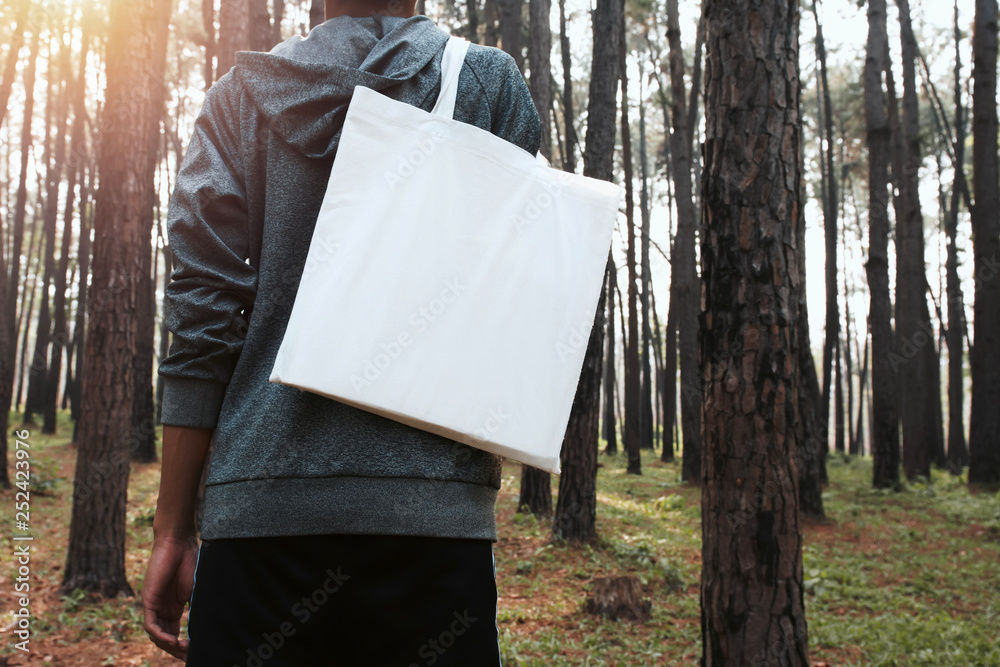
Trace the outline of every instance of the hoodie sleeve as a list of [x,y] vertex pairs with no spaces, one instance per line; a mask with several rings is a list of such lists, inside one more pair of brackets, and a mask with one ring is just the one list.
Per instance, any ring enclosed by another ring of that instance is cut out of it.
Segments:
[[195,124],[193,137],[179,170],[167,217],[167,235],[173,258],[173,270],[164,297],[165,323],[174,336],[167,355],[157,369],[164,382],[161,416],[163,424],[204,428],[215,428],[229,381],[246,337],[247,319],[255,299],[257,272],[247,261],[249,254],[247,203],[240,125],[241,90],[231,74],[222,77],[207,93],[205,104]]

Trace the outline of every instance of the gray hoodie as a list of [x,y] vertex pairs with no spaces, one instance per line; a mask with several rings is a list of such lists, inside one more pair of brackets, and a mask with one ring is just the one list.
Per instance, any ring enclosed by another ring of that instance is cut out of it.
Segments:
[[[501,479],[500,457],[268,379],[294,300],[353,89],[358,84],[429,111],[439,92],[441,58],[448,35],[425,17],[376,17],[335,17],[312,30],[306,38],[292,37],[267,53],[239,52],[235,67],[209,90],[171,198],[166,228],[175,263],[165,295],[165,318],[173,337],[168,356],[158,366],[164,381],[163,424],[215,429],[202,532],[203,539],[338,533],[421,535],[496,540],[495,503]],[[534,154],[539,146],[540,122],[523,79],[511,57],[498,49],[472,44],[461,71],[454,118],[489,131]]]

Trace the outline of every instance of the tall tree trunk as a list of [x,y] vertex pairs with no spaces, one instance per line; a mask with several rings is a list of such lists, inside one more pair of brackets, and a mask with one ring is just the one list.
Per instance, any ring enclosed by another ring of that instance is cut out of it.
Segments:
[[272,0],[273,19],[271,25],[270,48],[283,41],[281,26],[284,16],[285,3],[284,0]]
[[[701,417],[702,381],[698,368],[698,316],[700,305],[700,294],[696,261],[696,234],[697,222],[691,182],[691,148],[693,131],[688,122],[684,76],[685,66],[681,44],[677,0],[667,0],[667,32],[669,51],[672,104],[671,108],[672,128],[670,139],[678,221],[672,267],[671,298],[677,305],[676,318],[679,335],[679,351],[681,378],[681,416],[683,449],[682,477],[684,481],[697,483],[701,478]],[[692,96],[697,96],[697,85],[692,90]]]
[[565,147],[563,169],[571,173],[576,171],[576,146],[578,142],[574,124],[573,97],[570,44],[566,26],[565,0],[559,0],[560,46],[562,70],[563,74],[562,102],[564,119]]
[[485,25],[484,32],[484,45],[496,47],[498,43],[497,24],[497,4],[498,0],[484,0],[484,21]]
[[[155,249],[151,245],[157,194],[153,186],[160,153],[161,139],[160,124],[168,120],[165,111],[166,90],[164,80],[169,22],[165,20],[162,24],[157,24],[148,36],[152,41],[150,80],[151,84],[148,157],[146,171],[142,176],[148,185],[148,203],[142,210],[139,222],[140,246],[136,299],[136,335],[134,368],[135,376],[132,422],[131,459],[145,464],[157,461],[155,423],[156,419],[153,391],[153,371],[155,336],[155,277],[151,271],[151,256]],[[258,38],[264,40],[258,46],[267,42],[270,29],[265,0],[253,0],[264,2],[263,17],[255,16]]]
[[324,0],[311,0],[309,15],[310,29],[311,30],[325,21],[325,11]]
[[[28,389],[23,418],[24,424],[34,424],[34,415],[44,410],[48,372],[48,354],[52,327],[49,293],[55,271],[56,222],[58,214],[59,194],[66,148],[66,126],[69,104],[69,97],[63,85],[64,81],[70,79],[68,49],[61,45],[57,64],[50,53],[49,73],[49,95],[46,106],[45,153],[45,200],[43,210],[44,249],[43,280],[41,293],[39,299],[38,320],[36,324],[35,343],[28,374]],[[50,119],[55,124],[54,156],[50,151]],[[43,425],[43,433],[54,433],[54,422],[50,432]]]
[[[551,98],[550,56],[551,44],[551,35],[549,24],[550,4],[549,0],[531,0],[529,5],[531,42],[529,47],[530,69],[529,89],[541,122],[541,136],[540,151],[547,159],[551,154],[551,138],[549,128],[549,113]],[[528,511],[537,516],[550,516],[552,512],[551,477],[549,472],[523,464],[518,511]]]
[[677,340],[675,311],[673,299],[671,300],[668,309],[668,315],[665,330],[666,339],[663,378],[662,384],[663,418],[663,448],[660,459],[665,462],[674,462],[674,440],[673,433],[676,419],[677,407]]
[[[13,394],[17,340],[16,317],[20,271],[20,260],[23,243],[27,193],[26,184],[29,153],[32,139],[31,130],[34,97],[33,92],[36,70],[38,47],[38,36],[32,35],[30,42],[30,51],[24,71],[25,100],[20,150],[20,170],[14,212],[12,238],[4,238],[3,250],[0,254],[0,314],[4,315],[0,326],[0,465],[0,488],[10,488],[7,464],[9,413]],[[5,74],[4,85],[12,84],[12,77]],[[10,266],[8,267],[5,252],[10,251]],[[17,45],[16,41],[11,46],[12,52]],[[14,50],[15,65],[17,54]]]
[[625,422],[623,426],[623,448],[627,457],[627,473],[641,475],[641,420],[640,381],[638,307],[638,292],[636,266],[636,240],[634,215],[633,166],[628,109],[628,80],[626,66],[624,34],[624,16],[619,27],[621,34],[619,61],[622,91],[621,122],[622,157],[625,186],[625,205],[627,237],[626,260],[628,312],[628,326],[626,335],[624,393]]
[[[825,44],[816,1],[812,0],[812,10],[816,23],[816,52],[820,67],[820,85],[823,95],[823,106],[821,112],[824,122],[824,136],[821,140],[821,149],[825,156],[825,165],[821,165],[824,177],[823,210],[824,217],[826,300],[826,316],[822,376],[822,397],[820,406],[819,425],[824,434],[829,431],[830,389],[834,379],[831,371],[835,349],[840,333],[838,294],[837,237],[837,185],[833,149],[834,145],[832,107],[828,86]],[[824,139],[827,147],[822,146]]]
[[863,422],[862,418],[863,408],[866,404],[865,400],[868,377],[869,359],[869,333],[866,327],[864,348],[862,355],[862,367],[859,379],[858,406],[858,411],[856,424],[857,454],[862,456],[866,451],[862,445],[864,439],[863,434]]
[[529,0],[530,39],[529,50],[530,72],[529,89],[541,122],[541,132],[540,151],[547,159],[551,159],[551,126],[549,113],[551,105],[552,89],[551,66],[550,58],[551,50],[551,36],[550,21],[551,5],[550,0]]
[[[467,25],[466,38],[471,42],[479,44],[479,15],[478,0],[467,0],[466,4],[468,17]],[[532,25],[535,20],[532,17]]]
[[24,37],[30,6],[30,0],[19,0],[14,12],[14,23],[11,34],[11,40],[8,46],[7,56],[4,67],[2,83],[0,81],[0,125],[2,125],[6,117],[8,103],[16,73],[16,66],[21,48],[24,42]]
[[869,257],[865,267],[870,291],[869,321],[872,339],[872,422],[873,487],[878,488],[892,488],[899,482],[899,441],[896,399],[897,385],[891,362],[893,351],[893,338],[888,274],[889,194],[890,131],[882,76],[887,64],[886,0],[868,0],[868,32],[864,79],[865,110],[869,153]]
[[66,300],[68,260],[73,227],[74,201],[78,175],[83,171],[86,154],[84,123],[86,112],[85,90],[86,86],[86,64],[89,47],[89,37],[85,29],[82,40],[80,62],[77,76],[69,86],[67,98],[72,92],[73,120],[71,134],[70,156],[67,165],[67,193],[64,211],[59,263],[54,278],[54,283],[52,343],[44,409],[44,421],[43,432],[55,434],[58,390],[62,368],[63,350],[68,346],[69,340],[66,316]]
[[[37,205],[32,222],[31,238],[26,256],[25,268],[21,291],[22,305],[15,324],[15,334],[20,334],[22,322],[24,325],[17,368],[17,389],[14,401],[15,409],[22,404],[23,389],[26,376],[28,341],[31,328],[30,326],[34,313],[35,298],[37,293],[37,279],[40,272],[41,258],[41,250],[36,251],[36,242],[40,244],[41,228]],[[27,304],[22,303],[26,300]]]
[[143,237],[143,215],[151,200],[150,160],[149,149],[154,130],[152,104],[161,81],[149,80],[162,56],[155,52],[157,41],[148,39],[158,26],[168,24],[171,4],[169,0],[111,0],[105,98],[108,109],[130,109],[128,121],[111,123],[107,114],[99,150],[100,188],[97,195],[97,232],[94,243],[93,290],[109,297],[93,305],[89,322],[69,546],[61,590],[67,593],[79,588],[109,596],[133,593],[125,575],[125,516],[134,389],[133,365],[136,336],[136,293],[139,288],[140,255],[149,249],[149,236]]
[[615,315],[615,305],[616,301],[614,287],[617,283],[617,272],[616,267],[612,261],[609,267],[610,273],[607,300],[607,336],[608,340],[604,368],[604,405],[603,436],[606,440],[605,455],[612,455],[617,453],[617,422],[615,414],[616,356]]
[[835,355],[834,382],[835,384],[834,399],[834,407],[835,411],[834,420],[834,434],[835,450],[842,455],[846,454],[845,437],[844,400],[842,365],[842,358],[841,349],[843,345],[839,339],[836,346]]
[[703,531],[701,605],[704,667],[759,665],[769,663],[795,667],[810,665],[803,597],[802,538],[799,526],[799,488],[794,459],[798,454],[799,339],[797,330],[801,283],[794,264],[797,227],[803,223],[802,166],[799,118],[800,88],[798,72],[799,0],[707,0],[705,7],[707,38],[703,195],[702,286],[704,309],[699,335],[702,372],[705,379],[703,410],[704,442],[702,497]]
[[[217,57],[217,73],[219,78],[228,73],[235,63],[235,52],[249,50],[251,46],[249,0],[234,0],[222,2],[220,6],[219,19],[219,29]],[[310,22],[312,28],[313,16],[317,3],[322,11],[323,5],[322,0],[314,0],[310,14]]]
[[893,365],[900,374],[901,390],[902,451],[904,470],[909,480],[919,476],[930,477],[930,466],[939,451],[943,454],[943,444],[939,441],[934,416],[940,405],[939,389],[931,385],[937,361],[927,302],[927,284],[924,263],[923,219],[918,192],[921,157],[915,66],[916,44],[911,24],[908,0],[897,0],[901,31],[903,87],[901,124],[904,143],[904,163],[894,179],[899,183],[904,215],[897,219],[897,273],[895,317],[899,347]]
[[499,22],[501,34],[500,46],[504,51],[513,56],[519,69],[523,72],[524,64],[522,49],[522,12],[524,0],[494,0],[499,10]]
[[268,0],[248,0],[248,25],[249,49],[256,51],[269,51],[272,45],[272,30],[270,16],[268,9]]
[[70,404],[71,418],[74,422],[73,443],[78,442],[79,419],[81,411],[81,392],[84,369],[86,316],[88,304],[91,250],[91,235],[94,217],[91,196],[92,185],[94,180],[95,164],[91,158],[88,175],[81,197],[80,231],[77,254],[77,261],[79,265],[79,276],[78,295],[73,334],[73,346],[76,351],[74,381],[70,394]]
[[641,373],[640,402],[641,406],[640,421],[641,447],[648,449],[654,449],[653,381],[650,357],[652,348],[651,317],[650,308],[652,284],[650,272],[650,207],[648,187],[648,174],[645,125],[645,116],[642,91],[642,80],[640,77],[639,132],[640,199],[641,233],[640,255],[641,287],[639,294],[641,313]]
[[217,46],[215,22],[214,7],[213,0],[202,0],[201,10],[202,12],[202,26],[205,33],[205,58],[203,70],[203,75],[205,83],[205,90],[208,90],[214,82],[215,76],[214,60],[217,53]]
[[[559,491],[553,525],[553,538],[575,542],[588,542],[596,540],[596,482],[601,380],[601,359],[603,343],[605,294],[602,290],[589,339],[561,453],[562,473],[559,480]],[[597,0],[593,16],[593,55],[589,94],[588,123],[584,156],[584,175],[610,181],[613,177],[613,157],[615,138],[616,97],[619,74],[621,4],[619,0]],[[609,252],[608,264],[613,263]]]
[[955,474],[959,474],[968,463],[964,426],[964,381],[963,372],[965,351],[963,343],[965,326],[964,301],[958,269],[957,234],[959,207],[964,173],[966,133],[961,73],[961,33],[959,19],[958,2],[955,0],[954,9],[955,60],[954,77],[955,125],[954,151],[955,155],[955,175],[945,228],[947,239],[946,279],[948,328],[946,334],[948,349],[948,392],[949,414],[948,449],[949,469]]
[[975,202],[972,214],[974,249],[975,300],[974,305],[974,345],[970,352],[972,387],[969,444],[969,483],[994,486],[1000,484],[1000,389],[1000,194],[998,190],[998,162],[997,151],[998,123],[996,94],[998,5],[996,0],[976,0],[974,43],[973,134],[973,187]]

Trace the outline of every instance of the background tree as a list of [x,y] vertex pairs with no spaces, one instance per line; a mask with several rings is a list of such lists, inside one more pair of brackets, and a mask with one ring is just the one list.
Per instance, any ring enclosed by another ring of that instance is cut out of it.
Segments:
[[703,194],[702,287],[704,306],[699,334],[701,366],[705,380],[703,409],[704,441],[702,500],[702,664],[706,667],[772,664],[810,666],[803,596],[802,543],[798,513],[799,489],[795,466],[799,391],[797,315],[801,285],[794,267],[796,227],[802,223],[802,164],[800,151],[798,53],[798,0],[705,0],[707,38]]
[[[602,290],[592,330],[589,337],[580,380],[577,388],[561,453],[561,470],[558,498],[553,523],[553,538],[579,542],[593,541],[596,537],[596,487],[598,435],[600,412],[601,367],[606,291]],[[610,181],[613,177],[613,157],[615,136],[616,98],[619,70],[621,5],[619,0],[597,0],[593,16],[593,49],[584,166],[584,175]]]
[[899,483],[899,440],[896,401],[897,383],[891,364],[893,348],[888,272],[888,198],[890,150],[890,131],[882,78],[887,66],[888,47],[885,0],[868,0],[868,38],[864,75],[865,110],[869,156],[869,252],[866,266],[870,295],[869,320],[872,334],[872,418],[874,425],[872,436],[873,484],[874,488],[890,488]]
[[1000,201],[997,147],[998,123],[996,95],[998,6],[996,0],[976,0],[975,27],[973,41],[974,75],[973,102],[973,189],[975,200],[972,215],[974,246],[975,297],[974,312],[974,344],[970,352],[972,383],[969,444],[969,483],[994,486],[1000,484],[1000,399]]
[[133,364],[136,340],[136,294],[141,253],[148,252],[149,236],[143,237],[143,221],[153,183],[149,173],[151,136],[157,131],[151,109],[159,82],[148,78],[162,56],[154,52],[158,41],[149,37],[169,25],[170,0],[111,0],[108,30],[105,101],[100,128],[102,133],[99,154],[100,185],[97,195],[92,288],[97,298],[91,301],[86,353],[70,535],[61,590],[68,593],[78,588],[110,596],[133,593],[124,572],[125,514],[134,390]]

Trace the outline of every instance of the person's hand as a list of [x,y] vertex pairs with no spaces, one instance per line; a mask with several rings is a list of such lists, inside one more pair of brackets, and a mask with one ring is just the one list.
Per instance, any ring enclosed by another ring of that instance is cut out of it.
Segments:
[[144,628],[155,645],[182,661],[186,658],[189,640],[180,636],[180,621],[185,605],[191,596],[198,551],[197,537],[193,535],[187,537],[169,536],[155,537],[146,573],[142,594],[144,614]]

